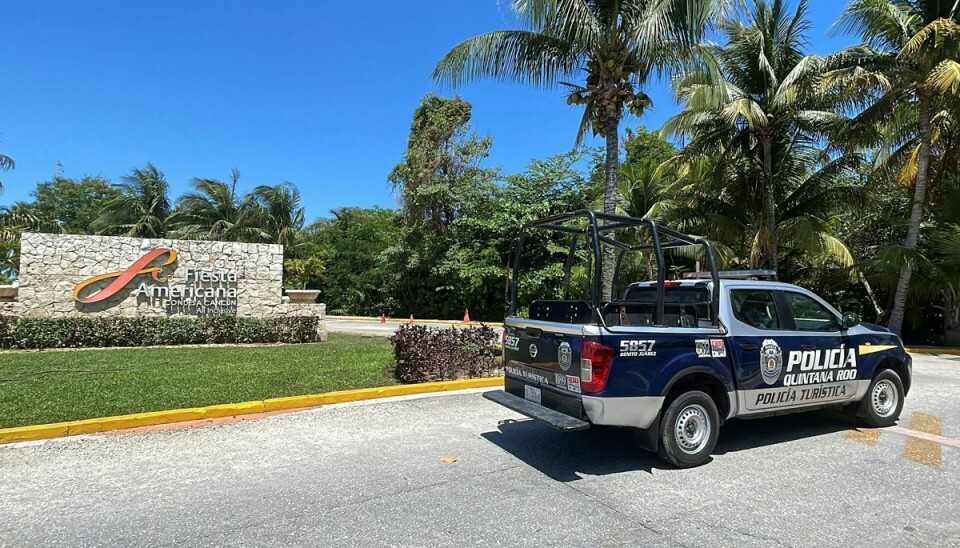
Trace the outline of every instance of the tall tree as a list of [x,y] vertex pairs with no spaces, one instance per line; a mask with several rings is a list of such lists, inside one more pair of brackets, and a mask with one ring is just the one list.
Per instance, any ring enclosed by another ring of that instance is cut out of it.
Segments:
[[[0,154],[0,171],[7,171],[15,168],[15,164],[14,160],[10,157],[4,154]],[[4,189],[2,181],[0,181],[0,191]]]
[[32,193],[34,200],[30,207],[38,217],[55,220],[65,233],[80,234],[94,233],[93,226],[106,204],[120,196],[120,192],[111,186],[107,180],[100,177],[87,177],[77,180],[60,177],[56,177],[52,180],[39,183]]
[[0,206],[0,283],[7,283],[17,277],[19,268],[20,237],[22,232],[29,231],[60,233],[60,225],[51,219],[38,216],[30,204],[19,202],[10,207]]
[[121,183],[114,186],[120,194],[106,203],[100,216],[94,224],[95,228],[102,233],[115,234],[136,237],[157,238],[166,236],[169,229],[169,218],[171,211],[171,202],[169,196],[169,185],[163,173],[149,162],[144,168],[134,168],[129,175],[123,177]]
[[664,132],[691,139],[687,150],[699,153],[740,155],[762,167],[763,185],[756,189],[763,202],[761,231],[757,234],[762,263],[774,270],[778,268],[778,204],[789,191],[780,180],[790,175],[781,172],[781,168],[796,169],[795,163],[785,161],[785,155],[799,153],[799,158],[815,158],[803,152],[818,146],[827,129],[840,123],[843,119],[833,111],[826,95],[818,93],[818,72],[823,62],[819,57],[805,55],[803,49],[810,23],[806,18],[807,2],[803,0],[791,11],[784,0],[754,0],[744,15],[726,19],[721,26],[726,39],[725,44],[704,46],[701,66],[682,75],[678,80],[677,95],[683,102],[683,111],[669,120],[663,127]]
[[470,132],[471,105],[459,98],[452,99],[427,94],[415,111],[407,148],[402,161],[390,172],[389,179],[397,193],[407,221],[432,233],[445,232],[457,215],[458,195],[491,179],[492,172],[479,166],[480,162],[488,156],[492,141],[491,137],[480,137]]
[[287,256],[295,256],[297,247],[301,242],[301,234],[304,227],[305,217],[305,211],[301,203],[301,195],[294,183],[286,182],[275,186],[263,185],[256,187],[252,193],[252,197],[260,208],[261,228],[267,235],[270,242],[283,245]]
[[[755,268],[761,264],[764,248],[763,236],[768,230],[765,213],[767,209],[762,189],[765,184],[764,174],[749,158],[732,154],[700,154],[688,159],[678,168],[679,176],[668,192],[669,200],[664,208],[669,223],[714,240],[722,262],[732,266]],[[781,261],[786,279],[796,277],[800,269],[814,258],[826,260],[843,269],[849,269],[855,262],[851,252],[837,236],[833,220],[839,215],[857,211],[865,200],[863,188],[854,177],[862,160],[854,154],[831,159],[819,151],[787,151],[781,158],[779,171],[780,192],[776,206],[778,212],[776,230],[779,234]]]
[[315,253],[325,258],[325,282],[322,287],[325,300],[331,313],[374,315],[403,313],[398,308],[395,297],[390,294],[389,275],[380,255],[397,240],[398,216],[395,211],[377,208],[346,207],[332,211],[332,218],[315,221],[305,231],[316,245]]
[[[457,86],[481,78],[518,81],[543,88],[563,83],[569,90],[568,103],[582,105],[584,113],[577,135],[577,144],[588,129],[604,137],[606,144],[605,160],[604,213],[614,213],[616,209],[616,185],[619,166],[619,125],[626,111],[639,116],[652,102],[643,89],[658,71],[677,66],[699,41],[708,22],[725,2],[706,0],[691,2],[687,0],[513,0],[512,7],[526,28],[491,32],[471,38],[456,46],[440,60],[434,72],[434,79]],[[613,247],[605,246],[603,270],[603,300],[610,300],[614,269]],[[579,80],[576,85],[561,80]]]
[[[880,145],[886,136],[875,129],[894,120],[915,119],[914,124],[899,124],[899,132],[891,140],[899,143],[914,134],[918,142],[912,201],[899,274],[888,323],[891,331],[902,333],[906,305],[914,269],[911,258],[918,245],[927,197],[933,128],[933,115],[943,101],[955,99],[960,93],[960,11],[957,3],[940,0],[852,0],[839,19],[837,28],[860,35],[862,44],[831,56],[825,85],[843,90],[848,99],[848,105],[858,112],[852,124],[849,139],[855,143],[867,146]],[[904,109],[912,111],[908,117],[903,114]]]
[[257,205],[252,196],[240,195],[237,190],[240,174],[238,170],[233,169],[229,184],[216,179],[198,178],[193,179],[194,191],[185,194],[179,198],[176,209],[171,218],[171,223],[176,227],[175,234],[180,238],[248,242],[261,241],[267,237],[266,230],[262,225]]

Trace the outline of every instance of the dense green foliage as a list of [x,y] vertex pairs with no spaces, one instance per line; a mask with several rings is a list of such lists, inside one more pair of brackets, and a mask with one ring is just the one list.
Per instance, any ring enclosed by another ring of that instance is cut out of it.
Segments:
[[318,342],[319,319],[313,316],[274,318],[256,318],[225,316],[191,317],[137,317],[103,316],[46,318],[0,316],[0,348],[34,349],[111,347],[199,344],[292,343]]
[[250,401],[387,385],[394,383],[387,373],[391,360],[391,346],[386,338],[339,334],[331,334],[328,341],[321,344],[270,346],[111,349],[39,352],[6,351],[0,356],[0,428],[154,411]]
[[94,231],[94,224],[101,215],[104,205],[120,197],[120,192],[102,177],[83,177],[79,181],[62,177],[56,177],[49,181],[39,183],[32,193],[34,201],[24,206],[37,216],[54,220],[64,233],[87,233]]
[[[723,268],[775,267],[781,279],[809,287],[843,309],[890,326],[913,342],[960,344],[960,146],[960,8],[937,0],[849,0],[837,29],[857,35],[862,44],[825,56],[810,54],[805,0],[725,2],[566,0],[514,0],[510,5],[526,28],[472,37],[454,48],[438,63],[434,78],[455,85],[486,77],[543,86],[566,85],[569,102],[585,108],[580,133],[591,129],[605,137],[605,147],[532,160],[522,173],[506,174],[486,166],[493,152],[493,137],[476,135],[469,126],[473,108],[465,99],[426,95],[414,112],[406,150],[387,178],[398,197],[398,209],[343,208],[307,225],[296,187],[289,183],[239,192],[236,172],[230,182],[196,178],[192,192],[171,200],[163,174],[149,163],[109,190],[97,179],[49,181],[38,186],[34,202],[0,209],[0,279],[16,277],[17,233],[25,229],[271,242],[285,245],[288,287],[319,287],[332,313],[457,318],[469,307],[473,319],[496,320],[502,318],[514,239],[524,221],[584,207],[647,217],[714,240]],[[521,259],[520,302],[555,293],[561,282],[566,240],[537,234],[528,241]],[[626,113],[641,114],[656,73],[666,76],[681,107],[658,131],[619,128]],[[672,275],[698,268],[695,252],[682,248],[667,257]],[[627,260],[622,282],[652,275],[649,259]],[[582,294],[588,266],[579,261],[572,273],[573,293]]]
[[[653,102],[643,90],[658,71],[675,70],[689,60],[709,25],[721,11],[726,2],[711,0],[627,0],[605,1],[563,0],[514,0],[510,5],[524,29],[495,31],[471,38],[457,45],[440,60],[434,72],[435,79],[455,86],[481,78],[511,80],[538,86],[563,85],[567,90],[567,104],[583,106],[584,113],[576,138],[578,146],[587,129],[605,138],[602,211],[613,214],[617,207],[617,179],[620,159],[619,134],[621,120],[628,114],[640,116]],[[609,301],[613,278],[614,248],[606,246],[603,264],[603,299]]]

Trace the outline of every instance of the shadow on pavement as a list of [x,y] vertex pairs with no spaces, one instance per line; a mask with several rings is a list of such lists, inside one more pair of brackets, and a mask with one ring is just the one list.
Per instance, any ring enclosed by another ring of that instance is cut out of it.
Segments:
[[824,411],[812,411],[752,420],[731,420],[724,423],[714,453],[718,455],[820,436],[854,429],[857,425],[848,417],[836,412]]
[[580,474],[595,475],[604,475],[637,470],[647,471],[667,467],[655,455],[637,448],[633,443],[632,432],[626,429],[595,427],[579,432],[561,432],[534,420],[500,421],[497,431],[483,433],[483,437],[554,480],[565,482],[581,479]]
[[[534,420],[506,420],[499,423],[498,430],[481,434],[486,439],[552,479],[565,482],[581,479],[581,475],[604,475],[632,471],[647,471],[673,468],[655,455],[636,446],[633,440],[633,431],[625,428],[595,427],[579,432],[561,432]],[[714,455],[718,455],[815,437],[853,429],[857,426],[848,418],[839,414],[821,411],[795,414],[754,420],[730,420],[722,427]]]

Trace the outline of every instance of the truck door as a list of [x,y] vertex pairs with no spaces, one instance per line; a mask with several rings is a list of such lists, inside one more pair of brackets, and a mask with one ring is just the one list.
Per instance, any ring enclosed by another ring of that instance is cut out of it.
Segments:
[[[734,351],[737,357],[738,399],[741,413],[747,414],[799,407],[843,399],[844,395],[853,397],[846,388],[832,385],[839,373],[829,373],[831,364],[838,369],[842,343],[838,320],[824,307],[806,295],[790,292],[789,297],[780,291],[758,288],[754,289],[732,289],[729,294],[736,324],[732,327]],[[800,319],[799,324],[795,318],[794,309]]]
[[859,372],[855,345],[851,344],[847,333],[840,330],[840,319],[817,299],[797,291],[777,291],[778,302],[787,315],[787,326],[792,332],[796,344],[791,345],[789,354],[785,355],[783,383],[798,390],[801,398],[805,404],[849,400],[855,397]]

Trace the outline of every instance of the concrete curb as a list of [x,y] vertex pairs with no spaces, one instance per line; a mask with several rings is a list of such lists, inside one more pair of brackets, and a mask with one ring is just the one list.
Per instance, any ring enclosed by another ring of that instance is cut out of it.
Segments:
[[960,348],[944,347],[943,348],[937,347],[905,347],[905,351],[908,353],[917,354],[942,354],[960,356]]
[[[394,323],[405,324],[409,323],[418,324],[431,324],[442,325],[465,326],[479,326],[483,325],[493,327],[503,327],[503,323],[499,322],[483,322],[475,321],[467,322],[452,320],[415,319],[411,323],[408,319],[398,318],[386,318],[385,323]],[[327,315],[324,320],[333,322],[340,321],[360,321],[379,322],[380,318],[376,317],[342,316],[333,316]]]
[[321,394],[287,397],[203,407],[159,411],[64,422],[0,429],[0,444],[44,439],[182,422],[306,408],[331,404],[408,395],[502,386],[504,377],[485,378],[435,382],[329,392]]

